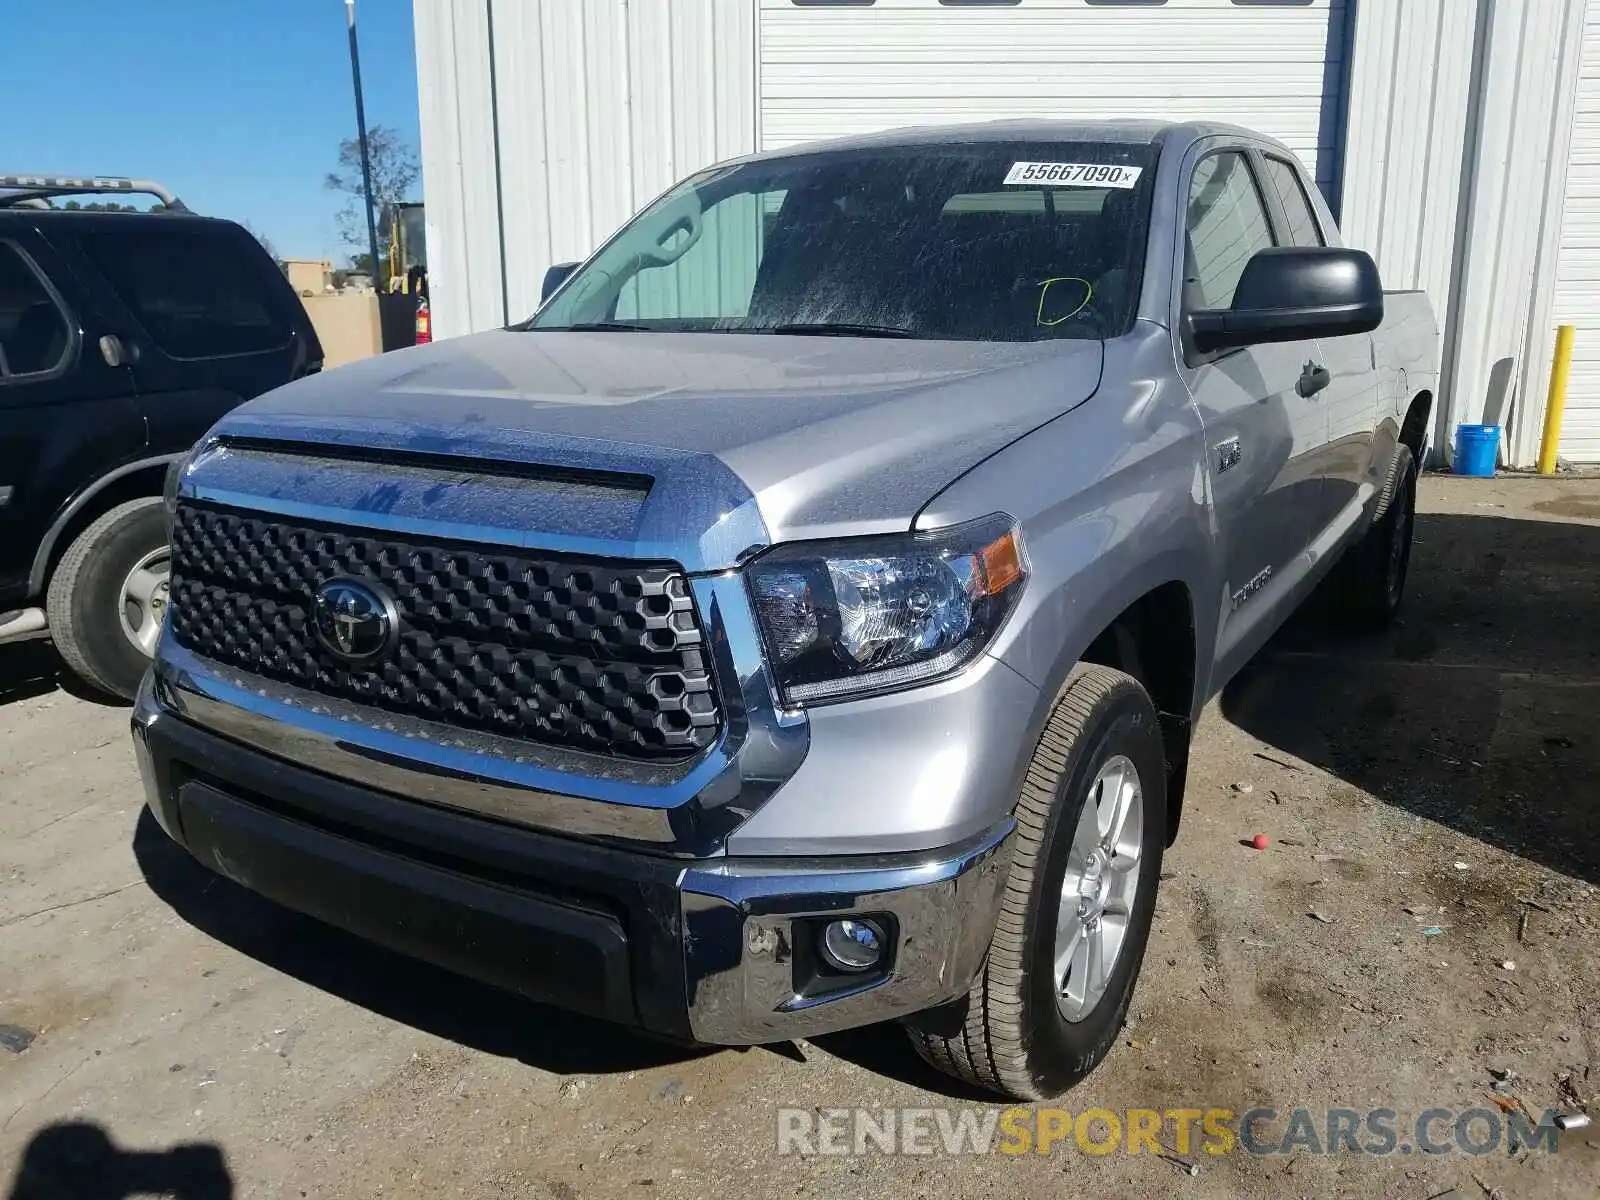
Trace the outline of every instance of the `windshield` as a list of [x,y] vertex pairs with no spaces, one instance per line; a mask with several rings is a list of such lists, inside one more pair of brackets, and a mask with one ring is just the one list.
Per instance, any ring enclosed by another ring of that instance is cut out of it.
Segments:
[[1011,341],[1053,338],[1100,339],[1126,331],[1137,306],[1156,147],[1148,143],[990,143],[825,152],[712,169],[684,181],[633,220],[553,296],[523,328],[549,330],[584,328],[800,333]]

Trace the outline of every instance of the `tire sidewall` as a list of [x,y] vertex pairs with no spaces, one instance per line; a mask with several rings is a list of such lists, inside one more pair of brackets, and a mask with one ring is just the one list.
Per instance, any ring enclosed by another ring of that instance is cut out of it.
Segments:
[[[1386,617],[1391,617],[1397,613],[1403,601],[1408,575],[1415,521],[1416,479],[1415,467],[1408,453],[1387,518],[1380,550],[1381,557],[1377,565],[1377,583]],[[1398,584],[1391,593],[1389,585],[1389,565],[1396,540],[1404,538]]]
[[71,579],[57,581],[68,587],[67,609],[73,640],[100,684],[121,697],[132,697],[150,661],[124,633],[121,616],[122,586],[132,568],[142,557],[167,544],[164,518],[159,500],[133,510],[97,537]]
[[[1029,1057],[1041,1095],[1057,1094],[1082,1078],[1103,1059],[1122,1026],[1144,956],[1155,905],[1167,820],[1165,761],[1156,715],[1146,696],[1131,681],[1105,703],[1079,739],[1054,804],[1044,863],[1032,901],[1026,980],[1024,986],[1024,1022],[1032,1037]],[[1091,783],[1108,757],[1126,755],[1138,771],[1145,806],[1139,881],[1126,938],[1105,993],[1097,1007],[1079,1022],[1066,1022],[1057,1008],[1053,963],[1056,913],[1073,837]]]

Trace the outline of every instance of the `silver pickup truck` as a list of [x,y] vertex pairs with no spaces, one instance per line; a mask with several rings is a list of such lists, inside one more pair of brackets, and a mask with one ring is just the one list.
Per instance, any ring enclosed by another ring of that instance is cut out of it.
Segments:
[[1400,604],[1434,378],[1435,323],[1423,295],[1384,293],[1370,257],[1344,247],[1317,190],[1285,147],[1244,129],[1204,124],[1014,122],[896,132],[748,157],[693,175],[655,201],[582,266],[552,268],[539,312],[521,325],[376,358],[270,392],[225,418],[168,477],[172,570],[167,624],[132,723],[153,817],[201,862],[251,889],[381,943],[539,999],[696,1044],[755,1044],[898,1019],[930,1062],[969,1081],[1022,1099],[1059,1093],[1099,1063],[1123,1020],[1146,947],[1164,850],[1178,829],[1192,728],[1205,704],[1325,575],[1353,618],[1382,623]]

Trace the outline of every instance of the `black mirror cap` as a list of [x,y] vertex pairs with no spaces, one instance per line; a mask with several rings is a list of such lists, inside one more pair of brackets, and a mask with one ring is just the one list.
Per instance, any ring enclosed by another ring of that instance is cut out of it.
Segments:
[[574,261],[556,264],[549,267],[544,276],[541,289],[541,304],[548,299],[582,263]]
[[1189,321],[1189,334],[1197,351],[1209,352],[1251,344],[1359,334],[1376,329],[1383,319],[1384,301],[1381,281],[1374,261],[1364,251],[1334,247],[1276,247],[1257,252],[1246,265],[1237,286],[1232,308],[1193,313]]

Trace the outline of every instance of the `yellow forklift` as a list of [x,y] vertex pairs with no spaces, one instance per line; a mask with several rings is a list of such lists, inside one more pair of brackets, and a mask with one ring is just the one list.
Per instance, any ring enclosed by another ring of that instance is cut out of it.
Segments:
[[[386,275],[382,291],[388,297],[410,297],[407,308],[413,310],[411,336],[404,344],[423,344],[432,341],[428,300],[424,204],[420,202],[395,202],[387,205],[384,215],[388,236]],[[383,307],[396,309],[402,302],[389,300]],[[387,331],[390,322],[386,320],[385,350],[391,348]]]

